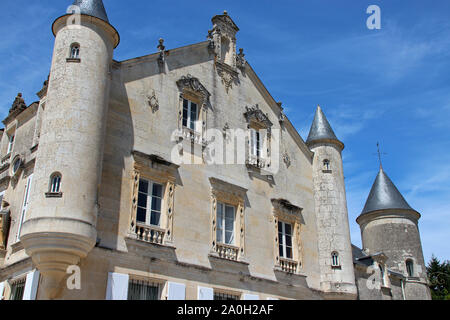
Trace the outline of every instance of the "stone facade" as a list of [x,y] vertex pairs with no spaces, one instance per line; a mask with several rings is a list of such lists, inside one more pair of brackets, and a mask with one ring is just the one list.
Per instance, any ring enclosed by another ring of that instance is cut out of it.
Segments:
[[[379,288],[370,294],[362,293],[371,271],[358,265],[350,239],[340,142],[305,143],[283,112],[282,105],[274,100],[245,58],[242,50],[236,55],[236,33],[240,30],[226,12],[213,18],[213,26],[207,41],[180,48],[166,50],[161,39],[158,53],[123,61],[113,61],[113,51],[119,41],[118,33],[102,15],[82,11],[79,26],[67,24],[71,15],[60,16],[54,23],[55,45],[49,79],[38,93],[39,101],[25,108],[15,101],[13,111],[5,120],[1,140],[0,192],[3,191],[0,257],[0,296],[8,300],[16,297],[20,284],[24,283],[23,299],[128,299],[134,283],[147,283],[157,289],[158,299],[211,299],[220,294],[233,295],[240,299],[334,299],[381,298]],[[161,186],[157,225],[143,222],[140,212],[143,180]],[[210,162],[211,155],[220,153],[219,149],[211,150],[212,137],[209,129],[216,129],[214,138],[234,141],[236,129],[245,133],[244,152],[226,153],[227,164]],[[218,234],[223,228],[218,208],[233,208],[233,240],[225,243],[218,240]],[[80,288],[72,288],[66,280],[78,267],[80,272]],[[197,106],[195,128],[188,125],[187,100],[191,109]],[[390,286],[391,297],[400,299],[397,283],[392,279]],[[254,130],[259,131],[256,153],[251,153]],[[100,12],[104,11],[102,1],[92,1]],[[339,265],[334,264],[333,253],[339,254]],[[230,156],[245,160],[228,163]],[[191,159],[192,165],[174,159]],[[324,168],[324,160],[329,160],[330,167]],[[365,255],[356,250],[361,259]]]

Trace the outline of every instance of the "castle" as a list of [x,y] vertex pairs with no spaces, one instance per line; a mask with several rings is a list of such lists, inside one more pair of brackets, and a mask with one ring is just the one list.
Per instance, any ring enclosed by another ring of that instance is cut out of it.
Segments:
[[[0,220],[0,298],[12,300],[70,299],[266,300],[303,299],[430,299],[418,225],[420,214],[409,206],[381,167],[365,206],[357,221],[361,227],[363,250],[351,244],[342,160],[343,144],[336,136],[319,106],[308,137],[305,142],[283,112],[282,104],[275,101],[248,62],[242,49],[236,50],[237,25],[226,12],[212,18],[213,27],[206,41],[167,51],[161,38],[157,53],[124,61],[113,60],[113,53],[120,40],[119,33],[109,21],[102,0],[76,0],[67,13],[56,19],[52,27],[55,43],[49,79],[38,93],[39,101],[27,105],[20,93],[15,100],[1,130],[0,194],[2,198]],[[211,154],[226,154],[227,164],[210,161]],[[211,150],[211,144],[224,140],[227,148]],[[245,147],[243,152],[228,153],[234,150],[235,142]]]

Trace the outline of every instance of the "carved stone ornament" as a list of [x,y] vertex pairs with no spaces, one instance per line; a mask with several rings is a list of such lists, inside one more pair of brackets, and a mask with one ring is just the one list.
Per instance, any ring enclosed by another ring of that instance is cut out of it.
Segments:
[[159,51],[158,63],[160,67],[163,67],[165,63],[165,52],[164,39],[160,38],[162,39],[159,39],[159,46],[158,44],[157,48]]
[[155,91],[153,89],[152,95],[147,97],[148,99],[148,103],[151,108],[153,113],[154,113],[159,110],[159,102],[156,95]]
[[273,124],[268,118],[268,114],[264,114],[259,108],[259,107],[258,103],[254,106],[250,107],[246,106],[246,111],[244,115],[248,123],[253,122],[259,123],[260,124],[265,127],[269,131]]
[[233,87],[234,82],[235,84],[239,83],[239,80],[238,73],[231,67],[226,64],[217,61],[215,65],[219,76],[221,77],[222,83],[224,84],[227,94]]
[[18,93],[18,94],[13,103],[12,106],[9,111],[9,115],[13,114],[14,113],[19,113],[27,108],[26,104],[23,98],[22,97],[22,93]]
[[187,76],[183,76],[180,80],[177,81],[177,85],[182,92],[187,89],[196,93],[200,95],[202,99],[202,103],[204,108],[207,104],[211,95],[208,91],[201,83],[197,78],[193,77],[189,74]]
[[283,161],[285,164],[288,169],[291,165],[291,160],[289,155],[286,151],[283,155]]
[[243,50],[241,47],[239,50],[239,53],[236,58],[236,66],[241,69],[245,69],[247,63],[245,57],[245,53],[244,55]]
[[43,86],[39,92],[35,94],[41,99],[46,96],[48,88],[49,78],[49,76],[45,82],[44,80]]

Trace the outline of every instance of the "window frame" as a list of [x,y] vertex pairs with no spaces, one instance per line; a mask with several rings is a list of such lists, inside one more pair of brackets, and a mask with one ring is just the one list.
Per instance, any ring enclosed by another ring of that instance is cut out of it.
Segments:
[[[213,300],[218,301],[238,301],[242,300],[242,294],[240,293],[235,292],[235,293],[218,290],[214,289],[213,292]],[[216,297],[224,297],[225,299],[216,299]],[[231,297],[235,298],[237,299],[226,299]]]
[[[303,265],[303,247],[301,234],[303,217],[302,214],[303,209],[290,203],[288,200],[282,199],[271,199],[273,210],[272,222],[274,223],[274,242],[273,240],[274,248],[274,259],[275,263],[274,270],[277,271],[296,274],[300,271]],[[284,248],[285,246],[285,236],[280,243],[279,223],[289,224],[291,227],[291,236],[292,258],[287,258],[286,252]],[[280,245],[283,245],[283,256],[280,255]]]
[[[191,100],[183,97],[182,108],[182,120],[181,118],[183,128],[186,128],[195,132],[198,132],[199,112],[199,105],[198,103]],[[192,117],[192,105],[195,105],[195,120],[193,121],[191,117]],[[187,118],[185,119],[184,115],[185,107],[185,101],[187,104]],[[186,120],[186,125],[184,124],[185,120]],[[193,124],[193,128],[191,127]]]
[[[238,261],[246,263],[246,258],[245,235],[246,231],[245,218],[245,201],[247,189],[238,186],[210,176],[209,180],[211,185],[211,230],[210,234],[211,248],[209,256],[234,261]],[[234,244],[217,243],[217,230],[218,226],[217,217],[217,209],[218,203],[222,203],[228,206],[234,207]]]
[[[280,255],[280,259],[285,259],[294,260],[293,257],[293,226],[291,223],[280,220],[278,222],[278,232],[279,242],[278,244],[279,248]],[[286,244],[287,240],[286,240],[288,235],[286,230],[286,226],[290,226],[290,234],[289,234],[291,245],[290,247]],[[287,254],[287,248],[290,248],[290,257]],[[281,224],[282,228],[281,232],[280,231],[280,226]],[[281,234],[281,238],[280,239],[280,234]]]
[[[217,223],[216,238],[216,243],[218,243],[226,245],[235,246],[236,242],[236,210],[237,208],[233,205],[228,204],[224,202],[219,201],[217,202],[216,211],[216,219]],[[226,223],[227,218],[226,215],[226,209],[228,208],[232,208],[233,210],[233,219],[232,228],[233,226],[232,235],[232,243],[227,243],[226,240],[227,229],[226,228],[227,224]],[[220,206],[222,209],[222,219],[220,219],[221,220],[222,228],[221,240],[218,239],[219,223],[219,208]]]
[[[80,59],[81,46],[77,43],[72,43],[70,47],[70,50],[69,59],[73,59],[76,60]],[[76,54],[76,56],[74,56],[74,51],[75,47],[77,49]]]
[[[132,278],[133,279],[129,279],[128,284],[128,289],[127,300],[132,301],[155,301],[162,300],[162,298],[163,288],[164,284],[158,281],[149,280],[145,280]],[[144,285],[148,287],[158,288],[157,299],[148,300],[138,299],[130,299],[131,291],[130,289],[132,285]]]
[[[19,301],[23,300],[24,293],[25,291],[26,281],[26,277],[20,277],[20,278],[10,281],[8,281],[9,288],[10,288],[8,300],[13,301]],[[17,292],[18,288],[21,288],[21,292],[20,297],[21,298],[17,299]]]
[[15,132],[12,133],[7,135],[8,137],[8,143],[7,150],[7,154],[11,154],[13,152],[15,139]]
[[[62,176],[59,172],[55,172],[50,176],[50,180],[49,193],[60,193],[61,191]],[[57,189],[55,187],[55,179],[57,178],[60,180],[56,183]]]
[[[134,168],[130,177],[131,183],[131,212],[129,218],[129,227],[127,235],[128,239],[138,240],[150,243],[168,246],[173,246],[173,220],[175,212],[174,203],[174,198],[177,181],[177,171],[179,166],[152,155],[148,155],[134,150],[132,153],[134,160]],[[141,178],[145,180],[149,180],[155,183],[163,186],[162,193],[160,223],[159,227],[145,224],[137,221],[138,202],[139,192],[139,183]],[[158,236],[158,242],[145,240],[139,237],[139,230],[150,230],[152,235],[163,234],[163,236]]]
[[408,277],[414,277],[414,261],[411,259],[407,259],[405,262],[406,270]]
[[339,253],[337,251],[333,251],[331,254],[331,266],[335,268],[337,268],[341,267],[340,258]]
[[20,218],[16,236],[16,242],[20,241],[20,235],[23,223],[24,223],[26,216],[27,211],[30,201],[30,196],[33,177],[32,173],[27,179],[24,196],[22,204]]
[[[164,198],[165,185],[143,177],[139,177],[138,199],[138,203],[137,208],[143,209],[143,207],[139,205],[139,194],[145,194],[146,196],[145,218],[146,222],[138,221],[138,212],[136,215],[136,222],[148,226],[161,227]],[[158,225],[153,224],[151,223],[152,219],[153,212],[159,213],[159,221]],[[153,209],[153,198],[159,199],[160,203],[160,207],[159,211]],[[153,193],[155,184],[161,188],[161,197],[155,196]],[[148,185],[147,193],[141,192],[140,189],[141,182],[146,182]]]

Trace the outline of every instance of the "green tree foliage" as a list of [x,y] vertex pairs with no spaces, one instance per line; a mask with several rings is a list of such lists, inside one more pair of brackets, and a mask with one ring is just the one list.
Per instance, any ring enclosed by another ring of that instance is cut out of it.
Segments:
[[441,262],[433,255],[427,267],[427,272],[430,285],[429,284],[433,300],[450,300],[450,261],[445,261]]

